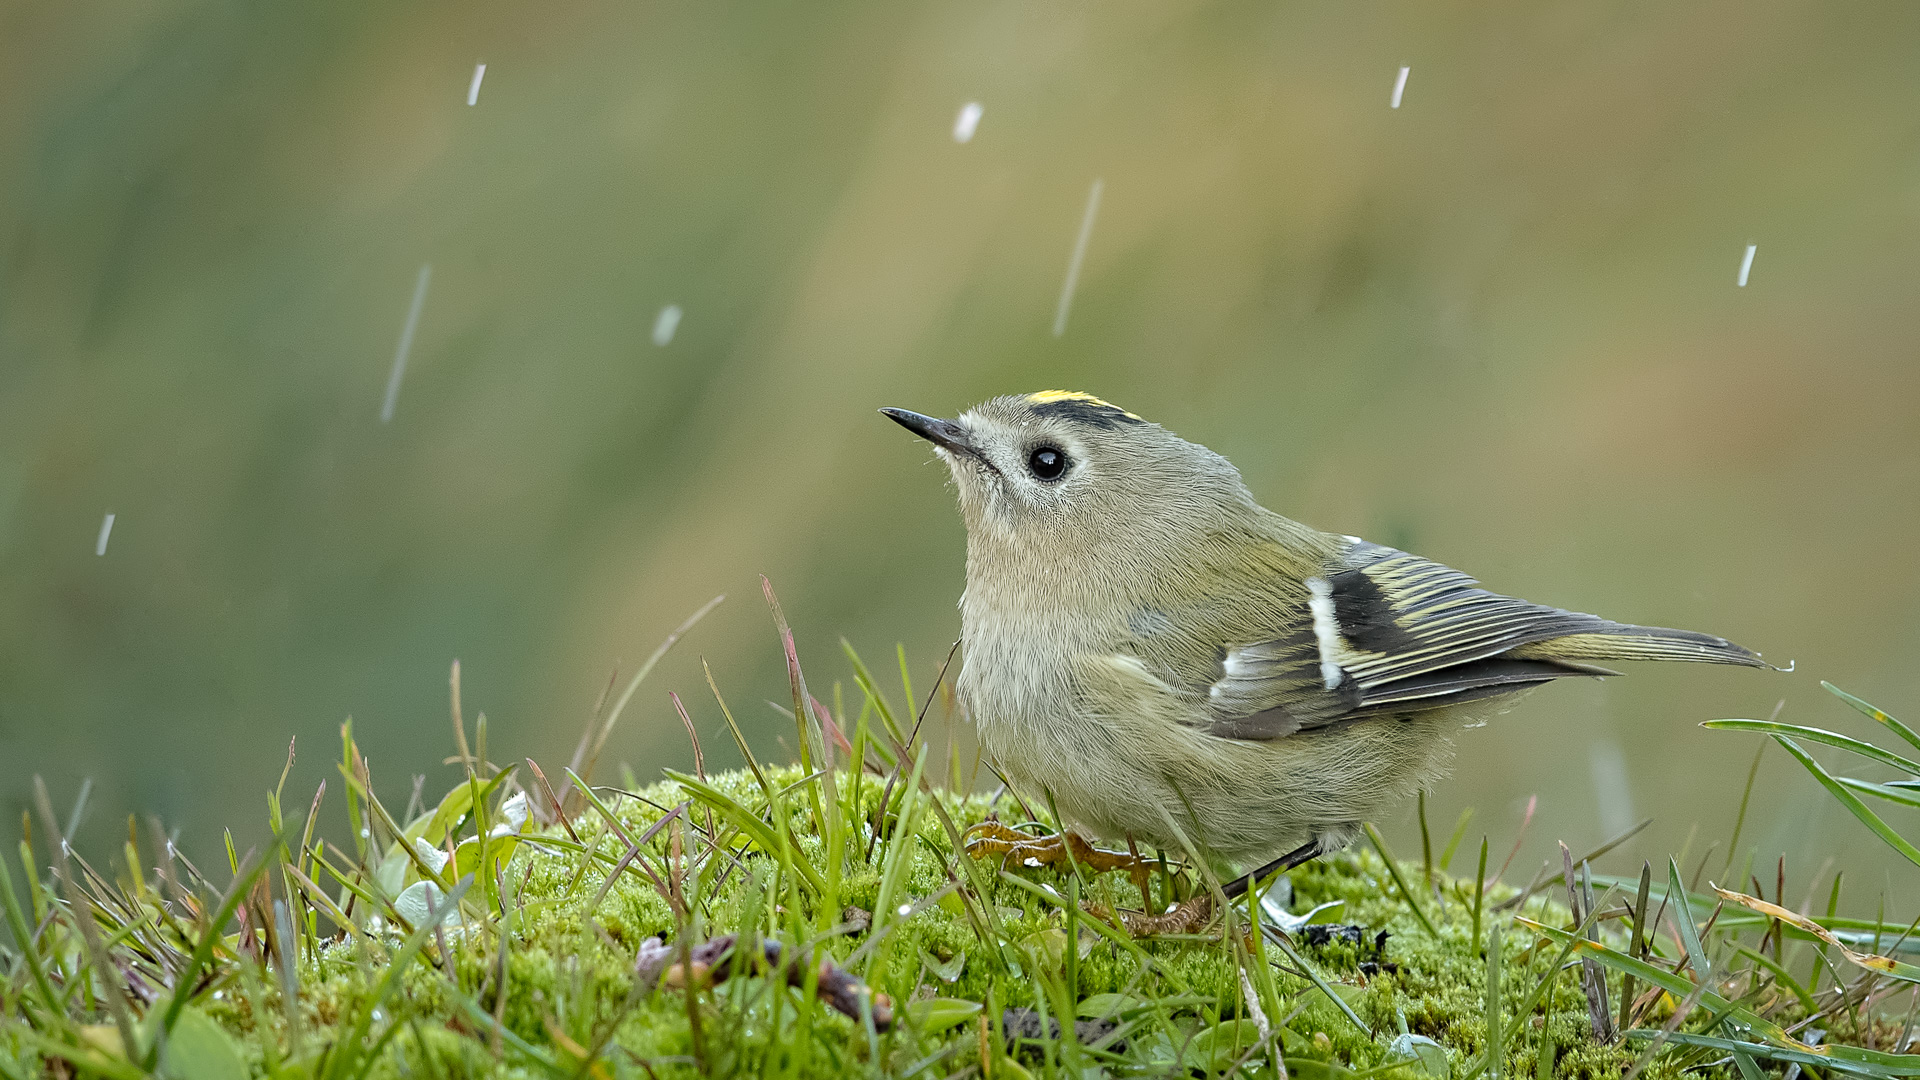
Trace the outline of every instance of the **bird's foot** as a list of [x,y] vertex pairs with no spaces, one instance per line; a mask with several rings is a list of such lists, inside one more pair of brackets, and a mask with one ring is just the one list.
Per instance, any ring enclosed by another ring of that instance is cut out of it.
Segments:
[[1196,933],[1211,923],[1214,912],[1213,901],[1210,894],[1202,892],[1192,896],[1160,915],[1124,910],[1111,913],[1102,908],[1091,912],[1111,923],[1117,919],[1118,923],[1131,936],[1136,938],[1166,935]]
[[[1150,906],[1149,869],[1155,863],[1141,856],[1130,839],[1127,853],[1098,848],[1071,831],[1038,837],[989,820],[970,827],[965,834],[965,851],[976,859],[999,855],[1003,866],[1037,867],[1076,864],[1097,873],[1125,869],[1145,900]],[[1192,933],[1204,928],[1213,918],[1213,902],[1210,894],[1198,893],[1160,915],[1124,910],[1114,914],[1100,905],[1090,906],[1089,912],[1107,922],[1116,923],[1134,937]]]
[[1036,836],[1018,831],[1000,823],[989,821],[970,826],[965,835],[965,851],[976,859],[1000,855],[1003,866],[1014,865],[1029,867],[1078,864],[1096,873],[1123,869],[1132,872],[1138,881],[1144,881],[1149,862],[1132,853],[1111,851],[1095,847],[1078,834],[1068,831],[1046,836]]

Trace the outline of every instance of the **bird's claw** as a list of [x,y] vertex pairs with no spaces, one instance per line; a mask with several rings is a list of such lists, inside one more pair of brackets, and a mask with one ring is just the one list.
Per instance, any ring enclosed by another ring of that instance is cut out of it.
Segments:
[[[1013,865],[1032,868],[1076,864],[1096,873],[1118,870],[1126,870],[1149,904],[1148,868],[1154,864],[1134,851],[1122,852],[1096,848],[1080,835],[1069,831],[1045,836],[1035,836],[993,821],[974,824],[963,835],[965,853],[975,858],[999,856],[1003,867]],[[1110,923],[1116,923],[1133,937],[1193,933],[1208,925],[1213,916],[1212,896],[1200,892],[1160,915],[1123,910],[1114,915],[1097,905],[1089,912]]]
[[1036,836],[1015,830],[998,822],[988,821],[971,826],[963,836],[966,853],[976,858],[1000,855],[1003,864],[1030,867],[1077,864],[1097,873],[1121,869],[1142,873],[1149,863],[1134,854],[1096,848],[1081,836],[1069,831],[1046,836]]
[[1202,892],[1194,895],[1160,915],[1124,910],[1112,912],[1096,904],[1089,912],[1112,924],[1116,923],[1133,938],[1196,933],[1212,922],[1214,911],[1211,894]]

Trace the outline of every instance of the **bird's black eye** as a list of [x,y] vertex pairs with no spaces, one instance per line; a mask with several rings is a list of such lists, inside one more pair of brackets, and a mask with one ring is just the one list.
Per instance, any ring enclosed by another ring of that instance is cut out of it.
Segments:
[[1069,461],[1065,453],[1056,447],[1043,445],[1033,450],[1029,458],[1029,469],[1036,478],[1045,481],[1051,481],[1060,478],[1066,471]]

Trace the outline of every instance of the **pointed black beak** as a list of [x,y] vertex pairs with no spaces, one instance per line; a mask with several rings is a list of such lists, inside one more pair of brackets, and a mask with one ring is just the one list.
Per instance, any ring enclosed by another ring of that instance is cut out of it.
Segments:
[[910,431],[944,449],[972,457],[980,457],[971,442],[967,430],[952,421],[930,417],[911,411],[895,408],[883,408],[879,411]]

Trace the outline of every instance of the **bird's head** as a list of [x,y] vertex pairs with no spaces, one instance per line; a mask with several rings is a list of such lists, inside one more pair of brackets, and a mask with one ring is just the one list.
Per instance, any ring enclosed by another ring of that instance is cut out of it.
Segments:
[[893,407],[880,411],[933,445],[952,471],[971,542],[992,541],[1030,550],[1045,548],[1082,554],[1122,542],[1140,551],[1218,524],[1223,514],[1250,509],[1253,503],[1233,466],[1217,454],[1092,395],[1064,390],[993,398],[948,421]]

